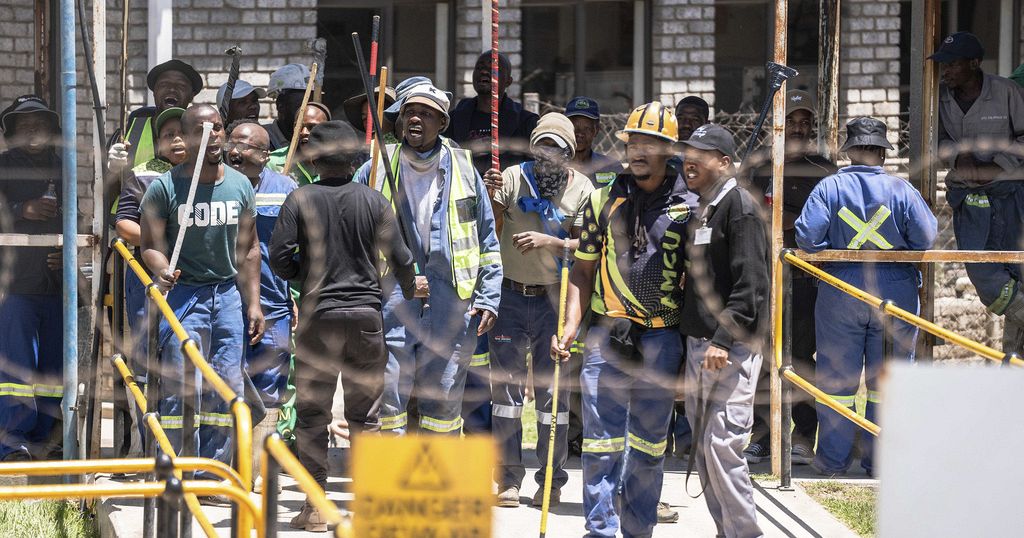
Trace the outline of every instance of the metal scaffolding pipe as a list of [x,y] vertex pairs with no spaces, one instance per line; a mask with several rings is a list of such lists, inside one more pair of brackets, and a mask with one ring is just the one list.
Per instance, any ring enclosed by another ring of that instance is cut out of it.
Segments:
[[[785,100],[786,84],[775,94],[773,105],[772,120],[773,145],[772,150],[772,191],[773,195],[771,227],[772,276],[771,302],[773,339],[772,364],[777,365],[781,363],[782,352],[781,344],[782,263],[778,255],[783,247],[783,220],[782,209],[784,201],[783,181],[785,152]],[[781,380],[778,368],[772,367],[770,379],[770,392],[771,396],[770,417],[771,466],[773,475],[780,476],[782,471],[781,448],[782,443],[781,430],[782,425],[781,408],[782,391]],[[788,9],[787,0],[775,0],[774,43],[774,62],[786,66],[788,46]]]
[[[63,203],[62,213],[63,237],[77,237],[78,210],[76,141],[77,137],[75,6],[74,0],[60,0],[60,56],[61,90]],[[62,406],[63,428],[63,455],[65,459],[76,459],[78,454],[76,406],[78,391],[78,330],[77,247],[75,241],[66,241],[63,245],[63,395]]]

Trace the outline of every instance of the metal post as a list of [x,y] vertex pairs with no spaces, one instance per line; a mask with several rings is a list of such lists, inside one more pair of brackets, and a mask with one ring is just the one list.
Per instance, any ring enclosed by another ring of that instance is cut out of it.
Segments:
[[77,420],[76,412],[78,389],[78,260],[76,243],[78,212],[77,171],[77,127],[75,27],[75,6],[73,0],[60,0],[60,32],[62,148],[63,205],[62,209],[63,259],[63,394],[62,406],[63,426],[63,459],[74,459],[78,456]]
[[264,439],[264,449],[265,471],[263,477],[263,494],[265,498],[264,506],[265,538],[277,538],[277,527],[279,507],[278,502],[278,489],[280,466],[276,459],[272,455],[267,446],[271,438],[279,435],[274,433]]
[[[147,375],[146,394],[148,414],[155,414],[159,417],[161,366],[159,362],[159,334],[160,322],[159,313],[156,306],[149,300],[146,306],[147,332],[147,350],[146,365]],[[155,537],[154,519],[156,500],[149,497],[144,504],[144,525],[143,534],[144,538],[151,538]],[[147,428],[146,454],[153,456],[157,455],[157,443]]]
[[[781,460],[780,489],[791,489],[792,467],[792,384],[783,381],[782,386],[781,427]],[[783,298],[782,306],[783,322],[782,334],[783,338],[782,357],[782,366],[779,372],[780,379],[786,370],[792,370],[793,330],[792,324],[793,312],[793,293],[792,268],[790,264],[784,262],[781,264],[782,270]],[[782,256],[789,250],[784,250]]]
[[[143,502],[144,507],[143,516],[143,525],[142,534],[143,538],[152,538],[155,536],[156,518],[156,499],[152,497],[146,497]],[[146,457],[157,458],[157,443],[150,429],[146,428],[146,434],[145,453]],[[147,479],[151,481],[156,479],[154,473],[149,473]],[[154,415],[158,416],[155,412],[149,411],[145,416]]]
[[840,0],[819,0],[819,48],[818,67],[819,71],[818,94],[818,115],[817,120],[819,152],[828,159],[834,162],[837,157],[839,118],[839,97],[840,23]]
[[[112,395],[113,411],[113,429],[114,451],[115,457],[125,457],[130,447],[131,417],[125,386],[122,377],[115,372],[113,376],[113,391]],[[110,330],[112,346],[115,354],[124,354],[124,324],[125,316],[123,299],[124,295],[125,263],[122,257],[115,254],[112,261],[113,265],[112,274],[111,293],[113,298],[112,315]],[[100,380],[98,376],[99,367],[97,364],[97,379],[93,380],[97,387]],[[97,323],[102,323],[101,313],[97,313]],[[129,441],[126,444],[126,436]]]
[[[782,265],[779,255],[783,245],[782,209],[784,201],[783,177],[784,171],[785,121],[785,82],[774,97],[773,110],[772,186],[773,196],[771,230],[771,249],[773,262],[771,304],[773,338],[780,329],[778,317],[782,299],[781,279]],[[770,417],[772,474],[781,475],[781,384],[777,366],[781,361],[781,350],[778,345],[779,340],[776,336],[773,340],[772,356],[774,363],[770,369],[771,409]],[[774,62],[784,66],[787,61],[787,29],[788,11],[787,0],[775,0],[774,45]]]
[[883,350],[883,363],[887,362],[894,357],[894,340],[893,325],[894,321],[891,315],[886,312],[887,307],[894,304],[892,300],[883,300],[879,307],[882,324]]
[[[196,456],[197,452],[195,427],[196,397],[198,392],[196,384],[196,367],[184,352],[185,343],[181,343],[184,366],[182,388],[182,433],[181,456]],[[187,505],[183,505],[180,512],[181,520],[181,538],[190,538],[192,529],[192,515]],[[195,472],[187,472],[183,474],[183,480],[191,480]]]
[[165,483],[165,490],[162,496],[158,498],[157,503],[159,508],[157,529],[156,530],[157,538],[178,538],[179,510],[183,493],[181,481],[174,476],[174,464],[169,455],[161,454],[156,458],[155,469],[156,479]]

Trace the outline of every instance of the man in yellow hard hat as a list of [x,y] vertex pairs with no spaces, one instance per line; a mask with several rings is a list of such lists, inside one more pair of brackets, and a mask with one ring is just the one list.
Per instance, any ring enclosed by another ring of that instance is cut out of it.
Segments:
[[[559,360],[565,360],[588,307],[593,310],[585,340],[584,362],[581,376],[584,432],[582,464],[584,483],[583,503],[588,536],[650,536],[657,519],[657,506],[662,487],[667,435],[683,353],[678,325],[682,296],[678,283],[684,270],[683,249],[687,225],[698,198],[689,191],[680,171],[668,164],[678,137],[677,122],[672,110],[654,101],[633,110],[619,138],[626,142],[627,169],[610,185],[593,192],[584,209],[583,226],[569,282],[564,337],[552,341],[552,354]],[[621,515],[616,508],[616,496],[621,488]]]

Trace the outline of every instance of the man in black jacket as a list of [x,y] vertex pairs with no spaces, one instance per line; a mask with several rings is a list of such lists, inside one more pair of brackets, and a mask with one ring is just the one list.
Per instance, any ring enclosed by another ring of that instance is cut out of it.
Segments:
[[[59,418],[62,395],[62,288],[60,250],[49,247],[0,247],[0,380],[0,462],[48,458],[51,448],[44,445]],[[61,233],[60,203],[61,197],[61,161],[54,146],[60,131],[58,116],[38,97],[27,95],[19,98],[0,115],[0,126],[9,149],[0,156],[0,231],[34,235]]]
[[754,198],[736,183],[733,161],[735,148],[734,136],[721,126],[710,124],[698,128],[686,142],[684,172],[689,187],[699,194],[698,218],[691,219],[687,237],[686,254],[690,264],[685,276],[683,305],[679,327],[686,339],[685,383],[687,412],[693,426],[695,464],[703,485],[706,502],[717,527],[717,535],[732,537],[753,537],[762,535],[757,523],[749,471],[742,451],[750,432],[755,387],[762,360],[760,352],[761,329],[767,316],[769,293],[767,236]]
[[[326,486],[328,433],[327,426],[331,420],[331,404],[339,372],[343,372],[345,416],[354,435],[380,430],[379,410],[383,390],[387,353],[382,328],[381,252],[395,275],[407,299],[413,298],[414,282],[413,256],[401,238],[393,210],[382,194],[352,180],[362,144],[352,127],[342,121],[328,121],[313,128],[306,147],[321,178],[318,183],[305,185],[289,194],[282,207],[269,246],[269,265],[282,278],[301,281],[303,299],[296,340],[296,435],[300,460],[322,487]],[[325,518],[307,502],[290,526],[313,532],[327,531]]]

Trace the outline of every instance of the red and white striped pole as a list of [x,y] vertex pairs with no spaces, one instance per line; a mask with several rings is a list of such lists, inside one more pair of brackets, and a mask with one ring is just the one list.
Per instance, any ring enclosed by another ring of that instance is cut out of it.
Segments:
[[491,168],[500,170],[499,157],[499,73],[498,44],[499,12],[498,4],[499,0],[491,0],[491,123]]
[[[369,72],[371,83],[373,82],[377,71],[378,48],[380,28],[380,15],[374,15],[372,19],[371,40],[371,44],[369,64]],[[366,104],[367,109],[367,113],[365,125],[365,134],[366,132],[365,142],[368,146],[372,140],[373,124],[371,115],[375,112],[370,110],[369,100]],[[382,100],[383,95],[380,96]]]

